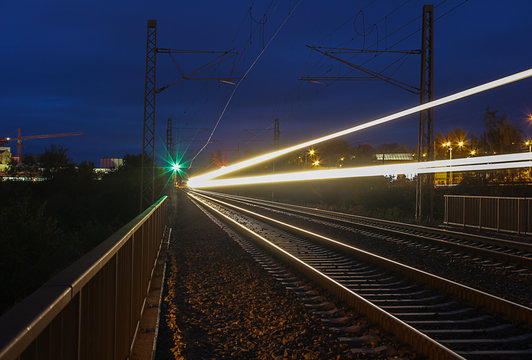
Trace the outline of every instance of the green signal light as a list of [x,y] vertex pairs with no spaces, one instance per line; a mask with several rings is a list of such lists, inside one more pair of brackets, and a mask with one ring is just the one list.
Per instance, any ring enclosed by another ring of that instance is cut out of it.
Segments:
[[177,163],[176,163],[172,165],[172,170],[175,171],[179,171],[181,167],[181,165]]

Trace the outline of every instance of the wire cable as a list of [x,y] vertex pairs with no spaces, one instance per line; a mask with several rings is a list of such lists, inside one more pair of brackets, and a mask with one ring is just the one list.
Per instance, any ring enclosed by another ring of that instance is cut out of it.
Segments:
[[218,126],[230,103],[239,86],[253,68],[258,61],[262,56],[265,51],[277,36],[288,20],[295,11],[302,1],[303,0],[299,0],[286,17],[272,36],[268,42],[261,51],[245,73],[239,80],[235,86],[222,111],[206,142],[200,150],[196,154],[190,161],[191,166],[193,162],[197,157],[208,145]]
[[[435,22],[446,16],[465,4],[469,0],[465,0],[460,3],[447,11],[438,17],[434,19],[434,23]],[[410,38],[421,31],[421,29],[417,29],[417,30],[411,33],[405,37],[393,44],[393,45],[389,47],[392,48],[406,40]]]

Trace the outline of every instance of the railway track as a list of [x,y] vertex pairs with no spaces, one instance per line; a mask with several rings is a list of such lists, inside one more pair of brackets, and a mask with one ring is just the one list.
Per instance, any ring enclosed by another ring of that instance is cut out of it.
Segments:
[[249,206],[260,207],[274,211],[280,211],[286,214],[301,216],[311,220],[319,219],[356,230],[363,235],[397,243],[405,246],[421,248],[425,247],[428,251],[439,251],[443,249],[453,252],[451,256],[459,256],[485,267],[492,267],[508,273],[525,276],[532,276],[532,244],[528,242],[521,242],[461,232],[373,218],[301,206],[226,194],[201,191],[199,193],[243,204]]
[[341,300],[415,350],[431,359],[491,358],[506,359],[532,358],[532,309],[416,269],[337,241],[251,211],[205,194],[189,193],[192,198],[216,217],[254,241],[257,247],[268,252],[313,282],[333,293]]

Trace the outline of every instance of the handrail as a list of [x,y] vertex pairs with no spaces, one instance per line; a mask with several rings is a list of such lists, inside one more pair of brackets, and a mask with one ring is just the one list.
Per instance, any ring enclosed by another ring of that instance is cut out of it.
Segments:
[[29,355],[33,358],[124,359],[130,355],[133,342],[137,333],[152,275],[159,251],[166,219],[166,195],[89,252],[48,281],[41,287],[7,312],[0,319],[0,360],[16,359],[22,355]]
[[444,195],[444,200],[445,206],[443,223],[449,225],[455,225],[477,229],[490,230],[494,230],[498,232],[506,232],[520,235],[524,234],[528,235],[532,235],[532,198],[528,197],[509,197],[487,196],[453,195]]
[[455,198],[478,198],[497,199],[501,199],[516,200],[514,199],[525,200],[532,199],[532,198],[528,197],[514,197],[500,196],[480,195],[466,195],[448,194],[444,194],[444,197]]

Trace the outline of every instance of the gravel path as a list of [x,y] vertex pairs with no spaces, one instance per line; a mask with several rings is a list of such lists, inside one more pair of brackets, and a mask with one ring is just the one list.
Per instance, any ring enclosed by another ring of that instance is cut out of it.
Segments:
[[346,359],[359,357],[350,352],[347,345],[338,341],[319,319],[306,310],[301,302],[250,258],[248,254],[180,192],[178,212],[170,247],[167,277],[162,308],[157,353],[157,359],[234,359]]

